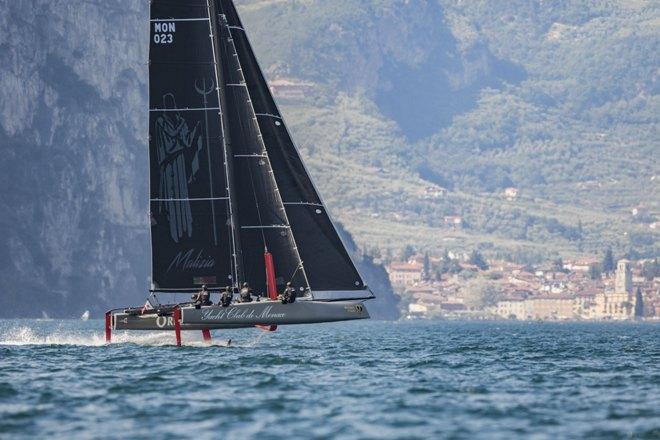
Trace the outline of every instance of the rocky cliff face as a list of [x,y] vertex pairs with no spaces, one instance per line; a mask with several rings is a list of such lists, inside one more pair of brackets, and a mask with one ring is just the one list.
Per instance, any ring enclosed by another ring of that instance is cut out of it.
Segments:
[[73,316],[89,309],[97,314],[111,305],[137,301],[147,285],[148,232],[146,222],[147,178],[146,121],[143,116],[146,103],[147,15],[146,2],[136,2],[128,9],[123,1],[89,1],[1,0],[0,5],[0,54],[0,137],[3,155],[0,174],[3,190],[0,194],[2,237],[0,241],[0,275],[4,289],[0,298],[0,316],[41,316],[42,311],[51,316]]
[[[148,2],[110,0],[0,0],[0,129],[1,160],[0,165],[0,226],[0,278],[3,290],[0,296],[0,317],[35,316],[69,317],[78,316],[88,309],[97,316],[112,306],[140,303],[148,285],[149,239],[147,221],[147,102]],[[392,298],[388,297],[375,315],[393,317]],[[381,279],[383,272],[371,276]]]

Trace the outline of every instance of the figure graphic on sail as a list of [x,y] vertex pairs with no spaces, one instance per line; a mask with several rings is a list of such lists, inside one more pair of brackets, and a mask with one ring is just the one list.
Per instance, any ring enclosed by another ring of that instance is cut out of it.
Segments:
[[[177,244],[184,235],[190,238],[192,234],[192,215],[189,200],[189,185],[199,170],[199,160],[198,156],[203,146],[203,139],[197,135],[201,122],[197,123],[191,131],[187,122],[176,110],[176,102],[173,93],[168,93],[163,96],[164,112],[156,121],[156,133],[157,157],[160,170],[160,183],[159,188],[160,210],[166,212],[169,223],[171,237]],[[189,166],[186,159],[190,156],[190,150],[197,139],[197,148]]]

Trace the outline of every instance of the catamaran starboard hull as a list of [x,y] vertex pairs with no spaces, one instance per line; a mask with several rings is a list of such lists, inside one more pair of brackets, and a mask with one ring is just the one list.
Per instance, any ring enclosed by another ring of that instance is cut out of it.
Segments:
[[[302,300],[291,304],[283,304],[278,301],[266,301],[234,304],[228,307],[214,306],[197,308],[193,307],[182,307],[180,325],[182,330],[227,329],[245,328],[261,325],[281,325],[304,324],[369,319],[369,314],[362,301],[344,301],[332,302],[306,301]],[[113,330],[175,330],[174,320],[172,315],[159,316],[155,314],[143,315],[138,315],[121,312],[113,312],[110,324]]]

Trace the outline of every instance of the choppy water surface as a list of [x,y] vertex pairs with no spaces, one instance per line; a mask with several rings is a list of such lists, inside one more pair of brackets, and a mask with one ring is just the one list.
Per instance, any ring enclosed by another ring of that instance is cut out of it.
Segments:
[[[278,332],[269,335],[253,329],[214,333],[218,345],[204,347],[196,333],[187,335],[187,347],[175,348],[173,334],[117,334],[115,345],[104,345],[101,321],[0,321],[0,438],[8,438],[304,438],[577,438],[660,438],[660,326],[656,324],[582,324],[411,322],[401,323],[365,322],[280,328]],[[222,338],[233,337],[232,347],[225,347]]]

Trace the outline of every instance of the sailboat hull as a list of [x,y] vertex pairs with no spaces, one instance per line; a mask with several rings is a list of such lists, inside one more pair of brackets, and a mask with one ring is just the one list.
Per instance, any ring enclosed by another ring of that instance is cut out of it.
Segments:
[[[191,306],[181,307],[181,330],[222,329],[231,329],[251,327],[258,325],[282,325],[305,324],[365,319],[369,319],[369,314],[362,301],[349,301],[327,302],[301,300],[291,304],[283,304],[278,301],[266,301],[234,304],[228,307],[212,306],[197,308]],[[112,329],[117,330],[174,330],[174,321],[173,316],[143,315],[137,315],[120,312],[114,312],[112,316]]]

